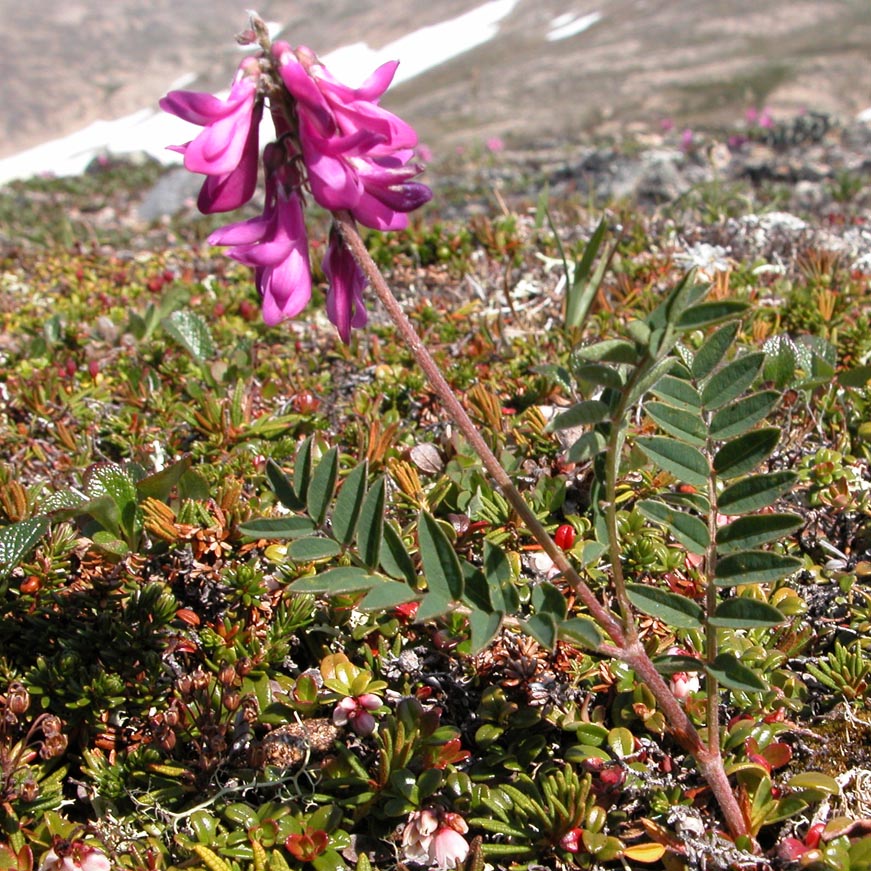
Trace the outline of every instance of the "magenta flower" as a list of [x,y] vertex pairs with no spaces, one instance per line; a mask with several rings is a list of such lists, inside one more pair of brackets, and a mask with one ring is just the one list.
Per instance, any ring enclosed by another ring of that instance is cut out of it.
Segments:
[[110,860],[99,849],[92,847],[80,841],[64,841],[58,838],[55,844],[43,857],[39,871],[110,871],[111,865]]
[[349,343],[351,327],[358,328],[364,326],[367,321],[367,315],[364,305],[362,292],[368,281],[345,243],[340,233],[334,228],[330,233],[329,247],[323,261],[323,269],[329,283],[326,300],[326,308],[329,319],[336,327],[343,342]]
[[383,65],[358,89],[349,88],[336,80],[305,46],[293,51],[284,43],[273,47],[283,81],[297,101],[300,144],[314,198],[321,206],[332,211],[347,210],[364,225],[381,230],[401,229],[407,225],[407,213],[431,199],[430,188],[411,180],[422,171],[421,165],[409,163],[418,139],[412,127],[376,103],[392,81],[397,64],[392,62]]
[[169,147],[183,154],[185,167],[190,171],[205,174],[207,178],[200,193],[198,207],[205,213],[231,210],[240,207],[252,197],[256,186],[258,170],[258,134],[263,102],[257,98],[257,65],[249,59],[240,66],[228,99],[223,101],[209,94],[198,92],[172,91],[159,101],[162,109],[187,121],[204,127],[203,131],[186,145]]
[[260,216],[220,228],[210,235],[208,241],[215,245],[231,245],[227,255],[255,269],[255,282],[262,299],[264,321],[269,325],[274,325],[285,319],[296,316],[307,304],[311,295],[311,279],[307,237],[301,200],[297,185],[281,183],[276,177],[279,171],[267,180],[267,197],[264,213]]
[[332,716],[334,725],[341,726],[350,724],[356,733],[364,737],[370,735],[375,729],[375,720],[370,712],[381,707],[381,701],[378,696],[370,693],[366,693],[358,697],[345,697],[337,704]]

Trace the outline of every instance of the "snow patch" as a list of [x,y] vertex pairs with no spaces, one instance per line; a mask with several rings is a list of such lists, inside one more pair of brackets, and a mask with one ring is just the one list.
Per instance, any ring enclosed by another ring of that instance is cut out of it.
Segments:
[[585,31],[602,19],[602,13],[594,12],[586,15],[578,15],[574,13],[565,13],[554,18],[550,23],[550,29],[546,36],[547,41],[555,41],[571,37]]

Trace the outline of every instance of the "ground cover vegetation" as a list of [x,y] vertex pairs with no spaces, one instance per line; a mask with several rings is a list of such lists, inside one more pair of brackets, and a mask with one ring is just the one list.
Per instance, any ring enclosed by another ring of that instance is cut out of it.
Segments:
[[[154,183],[156,168],[107,164],[82,179],[12,185],[0,200],[18,235],[2,254],[3,377],[0,428],[0,810],[4,832],[0,867],[269,869],[466,868],[867,868],[871,863],[868,797],[869,468],[867,274],[809,240],[783,270],[740,259],[687,271],[680,235],[765,206],[778,192],[701,190],[678,206],[647,213],[629,204],[494,198],[492,211],[467,218],[442,218],[437,202],[397,232],[366,235],[366,246],[527,508],[521,509],[452,420],[401,336],[369,299],[370,324],[360,332],[356,290],[326,308],[338,333],[316,306],[281,326],[263,324],[245,250],[233,264],[205,240],[218,227],[212,216],[141,228],[115,221],[108,233],[87,216]],[[325,213],[315,219],[312,248],[341,247]],[[316,304],[328,280],[314,257],[311,281]],[[847,197],[836,205],[844,221],[858,220]]]

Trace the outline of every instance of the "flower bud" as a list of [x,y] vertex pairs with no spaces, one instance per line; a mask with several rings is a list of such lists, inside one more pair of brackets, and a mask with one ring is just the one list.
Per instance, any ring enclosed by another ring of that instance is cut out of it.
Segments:
[[7,708],[14,714],[19,715],[25,713],[29,706],[30,699],[29,694],[23,684],[17,681],[13,681],[10,685],[7,697]]

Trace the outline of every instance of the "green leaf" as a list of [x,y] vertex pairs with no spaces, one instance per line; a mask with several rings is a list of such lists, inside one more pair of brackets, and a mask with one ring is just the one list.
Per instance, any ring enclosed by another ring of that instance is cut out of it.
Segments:
[[277,463],[270,458],[266,465],[266,476],[270,487],[282,506],[292,511],[299,511],[305,508],[305,503],[296,493],[290,480]]
[[804,520],[800,515],[789,513],[758,514],[740,517],[718,530],[716,538],[718,550],[723,554],[757,548],[761,545],[779,538],[803,526]]
[[589,618],[581,617],[575,617],[559,623],[558,630],[559,636],[565,640],[573,642],[594,650],[603,642],[602,634],[595,622]]
[[485,540],[483,556],[483,570],[488,586],[490,600],[494,610],[512,614],[519,608],[519,595],[515,586],[512,582],[511,568],[507,558],[502,549]]
[[862,388],[866,386],[871,378],[871,365],[861,365],[838,373],[837,380],[840,385],[853,388]]
[[0,528],[0,578],[16,567],[27,556],[49,529],[50,523],[46,517],[37,517],[16,522]]
[[785,617],[776,607],[749,597],[737,596],[725,600],[719,604],[709,621],[711,625],[721,628],[748,629],[776,626],[784,622]]
[[338,474],[338,448],[334,447],[326,452],[312,473],[311,480],[306,495],[307,511],[317,526],[322,525],[326,517],[327,509],[333,494]]
[[797,478],[795,473],[787,471],[780,471],[771,473],[750,476],[731,485],[722,491],[717,501],[718,512],[726,515],[736,515],[747,514],[766,507],[791,490]]
[[486,647],[499,631],[503,616],[501,612],[486,613],[478,610],[473,610],[468,617],[471,631],[471,646],[470,653],[474,655],[481,652]]
[[624,382],[623,378],[619,371],[608,366],[596,363],[583,363],[574,367],[574,372],[575,376],[578,380],[601,386],[608,387],[618,390],[622,389]]
[[693,378],[703,381],[720,364],[736,339],[739,327],[739,323],[735,322],[722,327],[709,336],[696,353],[692,362],[691,371]]
[[742,665],[732,653],[720,653],[712,664],[704,666],[705,670],[723,686],[729,689],[747,692],[762,692],[768,690],[768,685],[753,671],[746,666]]
[[288,547],[288,556],[296,562],[309,562],[333,557],[341,553],[341,547],[339,543],[331,539],[310,536],[295,539]]
[[309,436],[302,443],[295,457],[293,475],[293,488],[298,497],[305,501],[311,481],[312,467],[313,437]]
[[658,618],[671,627],[686,629],[699,629],[703,627],[704,612],[699,604],[683,596],[655,587],[639,584],[626,584],[627,594],[632,604],[644,613]]
[[762,391],[747,396],[722,408],[712,416],[709,428],[711,438],[721,440],[744,433],[750,430],[773,410],[781,399],[781,394],[776,391]]
[[136,489],[140,499],[149,497],[164,501],[168,499],[173,488],[177,485],[181,478],[191,467],[191,455],[185,455],[180,459],[159,471],[143,478],[136,483]]
[[653,663],[659,673],[663,675],[670,675],[683,672],[698,672],[704,669],[703,663],[699,658],[687,655],[676,655],[670,654],[657,657],[653,659]]
[[459,599],[463,596],[463,574],[458,557],[449,538],[438,522],[428,512],[422,511],[419,517],[418,534],[419,548],[428,590],[446,600]]
[[380,612],[387,611],[397,606],[417,599],[419,595],[405,583],[394,581],[390,581],[373,586],[356,607],[363,611],[375,611]]
[[544,647],[549,650],[553,650],[556,644],[557,638],[557,624],[553,617],[549,614],[544,613],[542,614],[536,614],[524,621],[520,621],[521,629],[525,632],[530,635]]
[[650,401],[644,407],[645,412],[665,431],[683,441],[700,446],[705,444],[707,433],[704,423],[697,411],[692,412],[662,402]]
[[331,517],[332,532],[336,539],[344,545],[350,544],[354,536],[367,488],[368,465],[365,461],[355,467],[343,480]]
[[609,339],[590,345],[581,347],[574,352],[577,357],[590,362],[602,362],[621,363],[635,365],[638,360],[638,352],[636,346],[631,342],[621,339]]
[[105,530],[99,530],[94,533],[92,539],[94,544],[100,551],[118,558],[122,558],[130,553],[130,548],[124,541],[120,539],[112,532]]
[[464,589],[462,602],[472,610],[476,610],[485,613],[492,613],[494,609],[491,599],[491,590],[483,571],[477,567],[463,560],[461,566],[464,572]]
[[792,790],[813,793],[813,800],[822,800],[828,796],[841,794],[841,790],[837,781],[831,776],[815,771],[808,771],[796,774],[787,781],[787,786]]
[[678,365],[678,361],[671,356],[657,361],[645,371],[628,392],[624,402],[625,407],[632,405],[647,392],[652,390],[665,376],[673,372]]
[[769,583],[786,577],[801,569],[802,563],[800,559],[761,550],[748,550],[730,554],[718,560],[715,573],[715,585],[720,586],[733,586],[747,584]]
[[547,431],[557,431],[569,428],[600,423],[610,419],[610,410],[608,405],[598,400],[587,400],[578,403],[553,418],[547,426]]
[[667,374],[658,383],[650,389],[652,393],[675,407],[691,412],[700,413],[702,403],[698,391],[687,381]]
[[428,592],[423,596],[415,618],[417,622],[422,622],[442,616],[455,608],[454,604],[449,596],[445,596],[440,592]]
[[685,309],[677,318],[676,325],[679,329],[690,330],[702,328],[739,316],[747,310],[748,304],[744,302],[733,300],[714,300],[696,304]]
[[379,566],[384,527],[385,491],[385,482],[383,477],[379,477],[368,492],[361,508],[360,517],[357,528],[357,546],[361,560],[370,569],[374,570]]
[[285,540],[294,539],[309,535],[314,531],[314,525],[309,518],[297,516],[288,516],[286,517],[253,519],[240,524],[238,528],[242,534],[256,539]]
[[698,517],[676,509],[658,500],[642,500],[637,503],[638,510],[650,520],[664,525],[675,539],[685,547],[691,554],[704,555],[710,542],[709,532],[706,524]]
[[122,511],[128,504],[137,504],[137,494],[135,482],[129,472],[124,467],[114,463],[95,463],[87,469],[83,477],[83,481],[87,494],[92,498],[107,494]]
[[681,481],[702,488],[708,487],[709,461],[695,448],[674,439],[657,436],[637,438],[636,444],[653,462],[676,477]]
[[161,324],[166,332],[188,352],[198,364],[202,364],[216,355],[216,348],[207,324],[204,319],[195,312],[188,309],[183,309],[172,312],[168,317],[161,319]]
[[706,409],[713,410],[719,408],[735,399],[748,387],[753,383],[761,367],[765,357],[764,352],[753,352],[737,358],[720,369],[711,377],[703,388],[701,397],[703,405]]
[[778,335],[768,338],[763,345],[763,350],[766,355],[763,371],[764,379],[772,382],[777,389],[783,389],[794,382],[798,363],[798,356],[794,342],[788,335]]
[[601,432],[595,431],[591,431],[583,434],[572,444],[567,453],[567,458],[570,462],[579,463],[592,458],[604,451],[607,446],[607,441],[605,437]]
[[385,522],[383,529],[383,534],[380,557],[381,566],[385,573],[393,578],[402,579],[412,586],[416,584],[417,577],[414,563],[399,534],[391,522]]
[[781,432],[779,428],[769,427],[754,430],[737,437],[723,445],[713,458],[713,468],[721,479],[729,479],[743,475],[752,471],[773,452],[780,439]]
[[313,576],[305,576],[291,583],[287,588],[294,593],[303,593],[324,594],[332,596],[368,591],[377,585],[388,583],[378,576],[372,575],[362,568],[351,566],[344,566],[331,569]]
[[553,585],[547,582],[543,582],[533,587],[531,602],[536,614],[548,614],[557,621],[561,621],[565,619],[567,611],[566,599],[562,592]]

